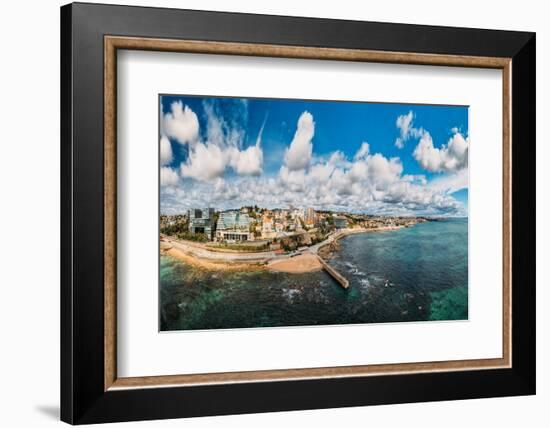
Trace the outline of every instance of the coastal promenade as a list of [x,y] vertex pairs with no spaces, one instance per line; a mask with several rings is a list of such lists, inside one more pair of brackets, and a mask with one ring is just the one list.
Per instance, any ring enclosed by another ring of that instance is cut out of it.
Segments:
[[[229,263],[265,263],[292,258],[296,258],[296,255],[293,257],[289,254],[272,251],[249,252],[247,251],[220,251],[208,248],[206,245],[200,243],[175,239],[168,237],[164,237],[162,241],[165,245],[183,252],[188,255],[214,262]],[[332,243],[344,236],[351,234],[368,232],[368,229],[345,229],[331,233],[323,241],[296,252],[293,254],[305,253],[309,253],[317,255],[320,248],[324,246]]]
[[222,252],[211,250],[200,244],[189,241],[184,241],[173,239],[167,237],[162,241],[173,248],[183,252],[188,255],[214,262],[229,263],[265,263],[271,260],[276,259],[280,256],[273,251],[255,252]]
[[347,280],[327,264],[318,253],[322,248],[335,242],[345,236],[361,233],[399,229],[406,226],[388,226],[374,229],[358,228],[351,228],[343,229],[333,232],[321,242],[291,253],[283,253],[269,250],[256,252],[238,251],[234,250],[228,251],[221,251],[209,248],[202,243],[180,240],[164,236],[161,240],[161,250],[190,263],[210,269],[238,268],[257,267],[265,267],[271,270],[290,273],[301,273],[324,269],[334,277],[346,289]]

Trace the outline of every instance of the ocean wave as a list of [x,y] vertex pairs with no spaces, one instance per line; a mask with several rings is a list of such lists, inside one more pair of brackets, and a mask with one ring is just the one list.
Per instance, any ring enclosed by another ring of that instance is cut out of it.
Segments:
[[342,263],[347,268],[348,272],[355,276],[359,276],[363,277],[367,275],[367,273],[361,270],[358,266],[353,263],[352,263],[348,261]]
[[283,288],[282,291],[283,296],[290,302],[292,302],[296,296],[302,294],[302,291],[298,289],[291,289]]
[[359,279],[359,283],[364,287],[366,288],[371,286],[370,281],[366,278],[361,278],[363,279]]

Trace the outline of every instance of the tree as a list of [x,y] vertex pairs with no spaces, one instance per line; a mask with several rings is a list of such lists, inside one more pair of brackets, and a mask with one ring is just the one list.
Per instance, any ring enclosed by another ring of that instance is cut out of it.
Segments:
[[174,224],[162,226],[160,229],[160,232],[166,235],[170,236],[174,236],[188,231],[188,223],[183,221]]

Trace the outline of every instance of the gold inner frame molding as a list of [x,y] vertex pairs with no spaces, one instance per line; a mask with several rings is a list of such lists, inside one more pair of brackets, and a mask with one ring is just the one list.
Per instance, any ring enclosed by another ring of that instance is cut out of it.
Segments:
[[[291,380],[321,378],[356,377],[360,376],[505,368],[511,367],[511,278],[512,274],[511,257],[511,179],[511,58],[505,58],[392,52],[346,49],[204,41],[105,36],[104,41],[104,387],[105,391],[113,389],[175,386],[187,386],[211,384]],[[503,287],[502,358],[391,364],[365,365],[330,367],[177,375],[118,378],[117,373],[116,269],[117,245],[116,191],[117,187],[116,151],[117,108],[116,104],[117,76],[117,53],[118,49],[269,57],[428,65],[502,69],[503,171]]]

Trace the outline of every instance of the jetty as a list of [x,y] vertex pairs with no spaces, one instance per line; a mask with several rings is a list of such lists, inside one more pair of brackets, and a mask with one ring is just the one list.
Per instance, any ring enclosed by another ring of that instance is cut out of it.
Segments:
[[349,281],[343,276],[338,272],[323,259],[319,256],[317,256],[324,270],[328,273],[346,290],[349,286]]

